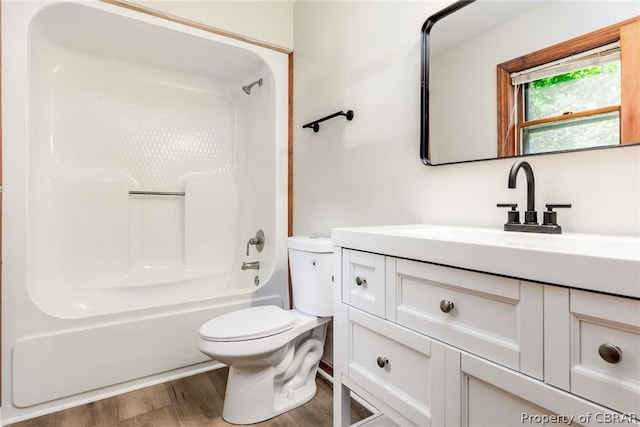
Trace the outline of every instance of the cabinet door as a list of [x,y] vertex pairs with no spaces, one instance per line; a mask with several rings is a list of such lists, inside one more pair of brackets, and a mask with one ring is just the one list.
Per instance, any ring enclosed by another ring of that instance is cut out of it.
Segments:
[[349,342],[348,385],[397,423],[404,426],[412,425],[421,426],[441,426],[443,422],[444,404],[444,346],[412,331],[358,310],[351,308],[349,312]]
[[[447,377],[446,426],[460,425],[466,427],[511,427],[521,425],[550,425],[599,426],[616,419],[616,423],[629,424],[634,420],[621,415],[526,376],[474,356],[456,351],[449,350],[446,354],[447,360]],[[459,365],[458,378],[455,377],[455,365]]]
[[451,345],[481,356],[539,379],[543,379],[543,285],[421,262],[397,259],[395,279],[387,283],[389,297],[394,303],[395,313],[387,314],[400,324]]
[[571,392],[602,404],[618,411],[637,414],[640,409],[640,300],[618,297],[571,289],[570,294],[571,336],[570,342],[571,352],[571,367],[570,372]]
[[342,289],[343,295],[342,299],[345,303],[381,317],[385,317],[385,257],[382,255],[346,249],[343,252],[343,271]]

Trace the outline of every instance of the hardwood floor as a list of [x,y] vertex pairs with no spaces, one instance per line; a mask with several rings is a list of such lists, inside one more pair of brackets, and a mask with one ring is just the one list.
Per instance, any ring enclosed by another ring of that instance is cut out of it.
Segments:
[[[177,427],[213,427],[232,426],[223,420],[221,416],[228,369],[223,368],[124,394],[78,407],[10,425],[13,427]],[[332,385],[319,375],[316,380],[318,389],[316,396],[307,404],[267,421],[253,425],[268,427],[329,427],[333,425],[332,418],[333,410]],[[354,423],[371,415],[368,410],[353,400],[351,418]]]

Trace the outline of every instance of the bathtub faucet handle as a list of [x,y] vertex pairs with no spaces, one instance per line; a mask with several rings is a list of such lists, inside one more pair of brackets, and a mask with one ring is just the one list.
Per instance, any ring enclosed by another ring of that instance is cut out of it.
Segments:
[[265,241],[265,236],[263,231],[259,229],[256,233],[255,237],[250,238],[248,241],[246,248],[246,256],[249,256],[249,251],[250,245],[255,245],[258,252],[260,252],[263,250]]

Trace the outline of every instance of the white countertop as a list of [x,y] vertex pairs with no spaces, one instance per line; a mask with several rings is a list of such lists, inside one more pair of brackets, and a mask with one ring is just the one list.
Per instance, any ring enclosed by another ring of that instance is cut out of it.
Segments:
[[388,226],[345,228],[332,229],[332,243],[337,246],[405,258],[457,267],[535,281],[640,298],[640,238],[632,237],[567,233],[556,235],[515,232],[506,232],[501,229],[417,224]]

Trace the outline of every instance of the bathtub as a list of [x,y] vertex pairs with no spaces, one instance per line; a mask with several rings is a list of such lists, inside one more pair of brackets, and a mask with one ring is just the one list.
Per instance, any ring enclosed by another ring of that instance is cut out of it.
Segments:
[[[211,317],[248,306],[266,304],[289,307],[286,265],[287,197],[288,54],[102,2],[3,2],[3,260],[2,422],[12,422],[218,366],[199,353],[196,344],[198,327]],[[263,250],[247,243],[260,229],[266,236]],[[259,261],[260,269],[241,270],[242,261]]]

